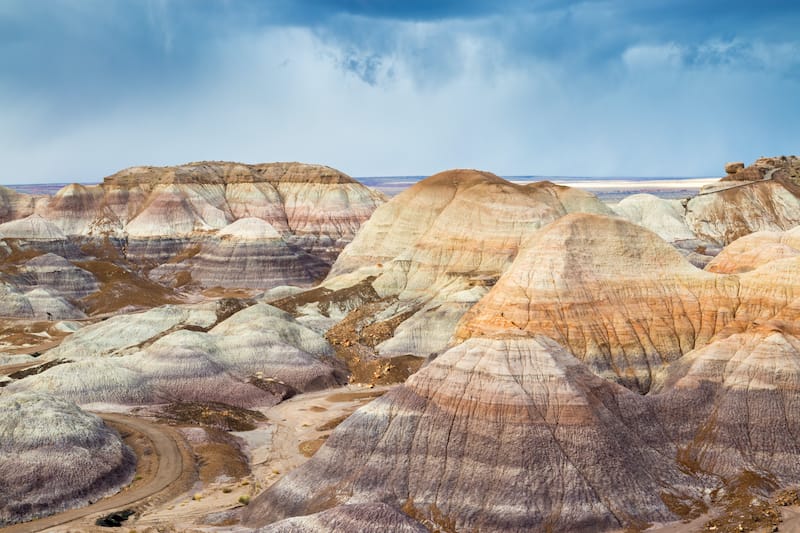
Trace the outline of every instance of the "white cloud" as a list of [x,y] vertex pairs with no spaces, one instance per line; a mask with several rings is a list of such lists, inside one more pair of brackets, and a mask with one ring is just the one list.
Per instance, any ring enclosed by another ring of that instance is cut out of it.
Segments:
[[[0,98],[5,104],[0,130],[1,182],[96,180],[125,166],[144,164],[173,164],[202,159],[238,160],[248,162],[295,160],[330,164],[352,175],[429,174],[451,167],[481,168],[501,174],[583,175],[588,176],[713,174],[722,162],[796,150],[800,143],[797,106],[786,107],[787,97],[799,91],[798,82],[780,78],[780,73],[759,73],[757,85],[747,69],[719,69],[719,61],[696,61],[689,69],[684,66],[691,50],[677,43],[641,44],[625,49],[621,66],[597,65],[588,70],[568,63],[526,57],[525,61],[506,61],[502,42],[463,23],[406,23],[395,26],[395,45],[353,48],[304,28],[271,27],[257,32],[243,32],[217,44],[203,60],[204,71],[182,85],[145,86],[98,112],[81,114],[81,121],[63,122],[34,96]],[[732,53],[730,48],[709,41],[708,51],[694,51],[698,57]],[[376,83],[365,83],[364,58],[379,57],[373,68]],[[349,56],[355,59],[355,69],[342,68]],[[755,57],[769,57],[769,53],[753,47]]]
[[683,51],[676,43],[667,43],[658,45],[648,44],[641,44],[630,47],[625,50],[622,55],[622,59],[625,65],[633,69],[648,69],[671,68],[676,68],[681,65],[683,57]]

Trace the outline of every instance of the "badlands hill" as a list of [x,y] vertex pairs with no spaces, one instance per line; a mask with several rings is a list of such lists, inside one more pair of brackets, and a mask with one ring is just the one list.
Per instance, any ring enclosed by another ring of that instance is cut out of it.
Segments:
[[36,211],[37,204],[45,203],[47,198],[43,196],[23,194],[5,187],[0,186],[0,223],[3,223],[26,217],[32,214]]
[[[33,197],[0,187],[0,281],[23,295],[34,288],[42,289],[45,304],[34,310],[30,302],[17,307],[22,316],[45,317],[41,309],[75,307],[59,314],[63,317],[112,311],[128,306],[149,306],[180,301],[179,292],[197,292],[206,289],[267,289],[281,285],[309,286],[323,278],[341,249],[352,240],[359,227],[385,198],[331,167],[296,163],[248,164],[209,162],[170,167],[135,167],[107,177],[100,186],[66,185],[54,197]],[[95,290],[79,296],[72,288],[55,283],[38,283],[29,273],[42,268],[49,269],[49,281],[70,275],[93,276],[84,286]],[[53,253],[69,263],[63,274],[55,274]],[[37,265],[36,256],[50,253],[49,266]],[[2,312],[14,313],[7,304]]]
[[105,402],[128,405],[159,404],[175,402],[215,402],[242,407],[272,405],[298,393],[335,386],[343,380],[343,373],[332,359],[333,350],[322,336],[299,324],[284,312],[262,303],[246,307],[235,301],[225,299],[202,304],[159,307],[143,313],[114,317],[81,329],[37,360],[38,365],[21,378],[1,383],[6,393],[43,392],[83,404]]
[[726,478],[734,478],[745,470],[771,476],[779,484],[796,484],[800,478],[800,464],[797,460],[797,443],[794,435],[800,422],[800,415],[795,407],[800,399],[795,385],[800,377],[800,341],[797,328],[776,322],[766,322],[745,332],[732,335],[691,353],[668,368],[654,398],[664,404],[675,402],[696,406],[692,414],[675,409],[669,421],[681,433],[695,438],[683,451],[685,458],[704,471],[712,471]]
[[[313,418],[336,402],[305,404],[291,416],[271,418],[257,435],[242,435],[240,454],[272,473],[247,486],[269,486],[243,510],[244,525],[266,531],[386,530],[575,531],[643,530],[651,524],[694,518],[708,511],[741,520],[750,516],[773,528],[772,494],[800,485],[797,407],[800,403],[800,254],[794,228],[795,158],[775,158],[747,167],[729,164],[729,177],[682,203],[637,194],[611,209],[591,194],[546,182],[521,187],[482,170],[453,170],[431,176],[388,201],[330,168],[294,164],[246,165],[203,163],[163,169],[131,168],[94,187],[70,186],[50,200],[11,197],[19,217],[0,224],[2,265],[0,305],[31,318],[56,309],[90,318],[57,324],[73,333],[37,357],[11,355],[31,367],[0,378],[0,400],[45,394],[84,405],[140,406],[145,413],[163,413],[174,405],[222,405],[224,410],[291,408],[295,397],[350,382],[399,385],[344,420],[331,420],[311,460],[286,474],[286,457],[303,444],[280,439],[314,429]],[[90,316],[113,309],[107,300],[149,309],[108,317]],[[192,511],[193,526],[207,527],[203,513]],[[221,299],[223,288],[250,289]],[[189,441],[201,432],[185,429]]]
[[116,431],[106,426],[100,418],[80,410],[75,404],[45,394],[25,394],[0,397],[0,495],[0,527],[54,513],[68,508],[85,505],[102,497],[115,492],[133,477],[135,457],[130,449],[124,445]]
[[736,273],[747,272],[773,261],[794,257],[800,254],[800,227],[796,227],[784,232],[760,231],[741,237],[729,245],[707,265],[706,269],[711,272],[724,273]]
[[459,329],[459,338],[517,331],[544,334],[560,343],[602,375],[644,392],[648,391],[653,371],[707,341],[731,320],[738,286],[735,281],[708,274],[689,264],[676,250],[653,233],[631,223],[612,217],[576,214],[562,218],[538,232],[529,239],[514,263],[487,295],[471,310]]
[[[798,401],[796,320],[800,317],[800,259],[793,251],[792,232],[771,234],[766,252],[747,255],[761,245],[760,233],[732,243],[706,271],[696,267],[678,241],[694,241],[710,247],[757,226],[766,208],[784,225],[790,225],[794,210],[773,210],[794,185],[768,176],[726,192],[740,209],[737,218],[721,220],[718,234],[696,234],[682,205],[643,198],[631,203],[652,208],[617,208],[631,223],[587,199],[575,204],[555,200],[562,191],[546,183],[537,190],[555,193],[532,210],[529,194],[485,173],[459,171],[430,178],[381,207],[342,254],[318,293],[318,311],[355,294],[352,283],[371,304],[384,301],[365,319],[362,305],[340,308],[344,317],[327,336],[349,321],[361,321],[350,333],[375,356],[386,356],[393,345],[419,355],[432,354],[428,364],[398,388],[359,411],[340,426],[310,462],[285,476],[249,506],[245,520],[251,526],[287,527],[359,505],[384,503],[436,529],[496,531],[590,531],[646,528],[649,524],[696,517],[714,505],[735,517],[770,517],[766,494],[798,484],[795,407]],[[293,303],[300,320],[310,320],[315,295],[300,293],[280,301]],[[757,201],[749,190],[775,201],[771,204]],[[442,308],[463,306],[446,317]],[[382,330],[377,339],[362,332]]]
[[786,311],[800,295],[800,262],[795,259],[773,262],[741,275],[722,275],[701,271],[690,264],[676,251],[652,233],[636,225],[610,217],[576,214],[559,219],[533,236],[513,264],[486,296],[472,308],[461,324],[458,335],[462,338],[518,331],[525,334],[544,334],[560,343],[600,375],[642,392],[648,392],[655,373],[665,365],[706,344],[716,335],[745,328],[754,320],[770,318]]
[[[403,261],[410,264],[407,272],[400,273],[398,267],[381,272],[376,285],[384,292],[402,290],[410,292],[436,284],[447,284],[449,278],[485,272],[490,275],[499,272],[512,261],[522,236],[570,212],[610,213],[609,209],[589,193],[545,182],[522,186],[507,181],[491,173],[473,170],[451,170],[434,175],[414,185],[377,210],[351,245],[339,256],[332,269],[329,278],[386,263]],[[462,269],[453,271],[450,267]]]
[[[611,210],[589,193],[544,182],[520,187],[490,173],[471,170],[446,171],[423,180],[378,208],[350,245],[340,254],[322,286],[335,293],[326,295],[324,304],[312,293],[275,303],[294,313],[299,308],[300,320],[317,320],[328,329],[365,298],[384,302],[372,308],[366,320],[353,317],[352,331],[372,326],[388,331],[371,339],[358,339],[357,357],[392,357],[404,354],[427,355],[440,352],[450,344],[456,325],[466,311],[482,298],[517,259],[521,272],[528,267],[519,252],[526,250],[528,260],[536,260],[538,244],[526,244],[540,228],[568,214],[618,215],[655,233],[641,233],[629,224],[621,233],[611,227],[592,228],[592,219],[585,219],[582,231],[568,223],[549,235],[552,243],[543,243],[545,254],[551,244],[567,238],[567,256],[560,258],[563,270],[579,269],[594,256],[579,253],[586,240],[596,257],[605,258],[605,276],[614,284],[626,276],[627,263],[634,270],[640,267],[634,262],[628,263],[626,253],[640,253],[625,247],[626,238],[644,238],[656,268],[662,255],[700,283],[715,283],[681,261],[679,255],[696,266],[705,267],[733,236],[746,234],[767,219],[780,227],[792,227],[794,210],[786,207],[785,194],[795,199],[793,177],[777,167],[784,159],[776,158],[756,165],[772,165],[761,180],[743,183],[723,181],[684,203],[643,195],[631,196]],[[610,364],[623,382],[648,389],[650,363],[632,361],[647,353],[656,353],[654,365],[670,361],[711,337],[727,320],[717,321],[701,314],[694,318],[703,322],[699,330],[691,320],[687,323],[691,339],[664,334],[670,347],[661,346],[657,337],[653,349],[648,348],[649,339],[638,339],[637,325],[623,333],[602,326],[591,334],[605,356],[631,358],[630,363]],[[713,232],[698,231],[697,220],[714,220],[715,201],[738,206],[719,210],[739,213],[717,221]],[[641,344],[629,355],[612,356],[603,344]],[[613,231],[617,249],[604,249],[605,229]],[[346,307],[331,314],[330,300],[348,299]],[[340,327],[331,334],[354,341],[354,331],[342,332]],[[656,270],[632,274],[636,279],[659,275]],[[659,294],[654,294],[651,311],[660,309]],[[524,280],[513,280],[515,287],[525,287]],[[724,301],[730,289],[720,288]],[[571,344],[581,355],[587,349]],[[591,295],[595,285],[581,289]],[[655,328],[676,329],[665,323]],[[623,253],[619,265],[614,253]],[[605,279],[592,282],[604,287]],[[555,308],[561,304],[556,297],[552,303]],[[629,286],[619,281],[620,291]],[[616,332],[627,338],[615,340]],[[755,202],[753,193],[763,200]]]
[[255,525],[368,501],[386,503],[432,526],[447,530],[517,531],[564,531],[641,530],[653,523],[698,517],[712,505],[723,506],[735,524],[774,527],[766,495],[778,488],[795,486],[800,480],[796,440],[800,343],[795,335],[767,325],[711,343],[667,367],[657,391],[644,397],[599,378],[552,340],[539,336],[471,339],[440,356],[401,387],[358,411],[338,429],[310,462],[282,478],[249,506],[245,522]]
[[[429,177],[380,206],[338,258],[322,285],[326,293],[322,302],[319,292],[293,296],[274,303],[300,315],[300,320],[312,320],[322,314],[329,322],[329,338],[347,359],[410,355],[424,356],[441,351],[446,347],[458,321],[512,263],[526,237],[548,223],[571,212],[612,213],[605,205],[589,193],[545,182],[524,186],[511,183],[491,173],[472,170],[452,170]],[[372,303],[369,312],[351,315],[349,320],[339,322],[346,313],[368,300]]]
[[43,215],[69,235],[120,234],[133,238],[184,236],[193,232],[219,230],[241,218],[254,217],[263,219],[294,244],[308,252],[327,256],[329,260],[338,253],[337,245],[350,240],[359,226],[383,200],[381,195],[368,189],[344,174],[329,167],[296,163],[276,163],[256,165],[216,162],[203,162],[174,167],[134,167],[105,178],[101,185],[90,187],[71,185],[61,190],[50,200]]
[[408,380],[404,386],[380,398],[348,419],[310,462],[281,479],[250,506],[247,522],[254,525],[290,516],[317,512],[330,506],[369,501],[387,502],[418,518],[432,521],[442,528],[450,520],[457,530],[504,531],[595,531],[670,519],[674,516],[660,495],[680,487],[678,499],[698,498],[700,486],[669,457],[675,453],[660,427],[645,428],[652,413],[633,405],[638,396],[591,374],[581,363],[550,339],[538,338],[472,339],[450,350]]
[[[795,331],[798,263],[795,259],[772,262],[744,278],[703,273],[687,263],[675,252],[654,271],[648,262],[657,258],[640,252],[629,258],[643,269],[642,278],[623,278],[628,287],[642,284],[643,294],[609,287],[597,300],[601,304],[616,290],[632,299],[618,304],[629,312],[639,339],[649,339],[646,328],[661,322],[678,328],[670,333],[681,343],[680,323],[692,324],[691,310],[707,300],[718,314],[731,320],[726,331],[724,319],[705,318],[721,330],[667,365],[663,360],[654,369],[650,395],[640,395],[594,375],[586,365],[548,336],[507,325],[451,348],[409,379],[404,385],[359,411],[339,427],[310,462],[281,479],[249,507],[247,521],[255,525],[367,501],[388,503],[424,522],[459,530],[504,531],[641,529],[652,523],[696,517],[710,505],[707,495],[724,489],[746,503],[744,509],[733,502],[730,513],[762,513],[765,493],[800,482],[794,433],[798,425],[793,409],[798,403],[798,342]],[[641,294],[662,301],[662,312],[652,325],[636,315]],[[579,299],[588,295],[583,288],[566,280],[565,293]],[[741,283],[735,303],[720,300],[731,283]],[[551,225],[572,225],[591,215],[570,215]],[[525,286],[531,295],[543,289],[534,273]],[[670,303],[669,285],[674,283],[684,302]],[[665,285],[656,288],[642,282],[657,274]],[[664,316],[663,310],[683,307],[683,317]],[[608,314],[601,306],[591,308],[600,321]],[[747,318],[734,327],[737,306]],[[515,273],[513,265],[492,290],[502,289],[505,276]],[[559,285],[559,270],[554,267],[550,285]],[[562,300],[561,315],[576,304]],[[607,229],[595,219],[592,226],[601,234]],[[596,323],[585,330],[612,331]],[[717,297],[703,297],[702,290],[717,291]],[[782,296],[764,296],[766,286]],[[583,271],[603,270],[596,262]],[[515,309],[513,299],[504,309]]]

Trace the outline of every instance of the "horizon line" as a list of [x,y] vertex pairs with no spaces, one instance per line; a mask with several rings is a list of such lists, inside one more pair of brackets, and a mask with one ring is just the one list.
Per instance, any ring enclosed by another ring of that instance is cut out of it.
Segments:
[[[725,177],[718,175],[607,175],[602,176],[570,175],[528,174],[496,174],[505,179],[522,178],[539,178],[548,180],[571,179],[606,180],[647,179],[651,180],[662,179],[708,179]],[[98,185],[103,183],[105,177],[100,180],[94,181],[57,181],[35,182],[0,183],[4,187],[68,185],[74,184],[83,185]],[[378,179],[427,178],[436,174],[410,174],[349,176],[355,180],[367,179]]]

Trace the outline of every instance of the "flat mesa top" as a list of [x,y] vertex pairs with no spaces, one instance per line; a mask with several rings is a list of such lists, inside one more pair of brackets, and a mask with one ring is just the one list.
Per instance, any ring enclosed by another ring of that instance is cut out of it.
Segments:
[[243,183],[317,183],[330,184],[351,183],[355,181],[344,173],[327,166],[292,162],[263,163],[253,165],[229,162],[196,162],[177,166],[159,167],[145,166],[127,168],[103,179],[104,186],[123,186],[167,184],[220,184]]

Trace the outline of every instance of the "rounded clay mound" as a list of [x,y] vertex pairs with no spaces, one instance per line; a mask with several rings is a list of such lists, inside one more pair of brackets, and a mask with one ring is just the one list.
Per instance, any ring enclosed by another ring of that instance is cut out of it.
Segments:
[[21,393],[0,397],[0,495],[0,526],[29,520],[86,504],[114,492],[131,479],[135,468],[135,455],[122,441],[118,433],[109,427],[97,416],[84,412],[73,403],[44,394]]

